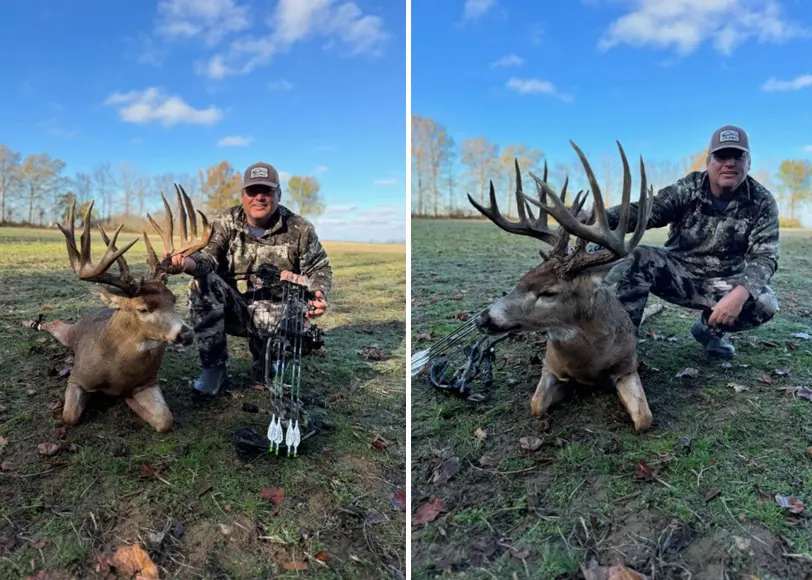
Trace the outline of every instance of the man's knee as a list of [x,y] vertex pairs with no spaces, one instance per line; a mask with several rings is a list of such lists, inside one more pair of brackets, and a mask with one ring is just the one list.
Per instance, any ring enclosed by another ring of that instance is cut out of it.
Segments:
[[762,324],[772,320],[776,315],[780,308],[780,302],[776,294],[769,289],[765,289],[755,300],[754,311],[753,315],[757,323]]

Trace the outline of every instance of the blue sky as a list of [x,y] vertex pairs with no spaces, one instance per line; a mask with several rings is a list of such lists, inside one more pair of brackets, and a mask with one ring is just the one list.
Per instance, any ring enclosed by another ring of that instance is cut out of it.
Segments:
[[[754,169],[774,173],[783,158],[812,158],[812,3],[802,0],[579,0],[552,2],[529,0],[450,0],[446,2],[412,0],[412,112],[441,122],[457,142],[482,135],[502,145],[523,141],[543,151],[550,163],[572,163],[575,156],[569,144],[570,138],[591,158],[600,178],[602,156],[620,160],[615,141],[619,140],[633,164],[642,154],[647,164],[681,164],[682,158],[705,147],[714,129],[728,123],[740,125],[750,134]],[[633,165],[634,186],[638,185],[639,168]]]
[[149,0],[82,1],[34,0],[5,2],[0,27],[0,45],[4,53],[3,90],[0,94],[0,141],[23,155],[44,151],[67,162],[66,175],[90,171],[98,162],[128,162],[144,174],[191,173],[226,159],[239,171],[259,159],[273,164],[284,174],[318,175],[328,210],[316,223],[323,240],[405,240],[406,187],[405,3],[386,0],[282,0],[264,3],[241,0]]

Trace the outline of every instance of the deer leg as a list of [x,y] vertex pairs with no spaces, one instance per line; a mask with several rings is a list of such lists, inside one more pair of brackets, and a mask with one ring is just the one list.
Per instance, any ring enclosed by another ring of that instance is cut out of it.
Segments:
[[65,394],[65,399],[62,414],[63,422],[69,425],[73,425],[77,424],[86,407],[90,394],[69,379]]
[[165,401],[159,386],[155,385],[144,389],[138,392],[131,397],[125,398],[125,401],[132,410],[159,432],[166,432],[171,428],[173,421],[172,414]]
[[546,413],[550,407],[564,399],[567,393],[567,382],[561,381],[547,370],[543,370],[542,374],[535,391],[531,399],[531,411],[535,417],[539,417]]
[[649,408],[640,377],[636,371],[619,378],[616,384],[616,388],[619,396],[625,407],[629,413],[634,423],[636,432],[645,431],[649,429],[652,423],[652,414]]

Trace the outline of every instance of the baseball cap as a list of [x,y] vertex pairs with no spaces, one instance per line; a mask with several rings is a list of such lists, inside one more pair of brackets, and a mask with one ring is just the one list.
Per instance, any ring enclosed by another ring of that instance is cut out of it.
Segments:
[[748,135],[744,130],[736,126],[730,125],[725,125],[714,132],[710,140],[709,153],[713,153],[720,150],[730,148],[742,150],[748,153],[750,152]]
[[245,170],[243,182],[243,189],[256,185],[262,185],[274,188],[279,188],[279,178],[277,170],[270,164],[260,162],[250,166]]

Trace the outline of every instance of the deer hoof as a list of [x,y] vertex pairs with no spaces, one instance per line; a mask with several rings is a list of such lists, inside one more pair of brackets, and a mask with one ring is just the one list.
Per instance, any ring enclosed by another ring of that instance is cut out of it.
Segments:
[[542,402],[538,396],[534,395],[531,399],[530,405],[532,414],[536,418],[540,417],[544,414],[545,410]]
[[644,432],[650,429],[653,419],[651,412],[646,412],[637,417],[633,417],[636,432]]

